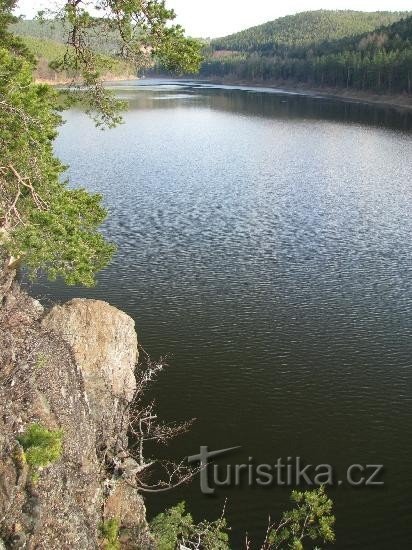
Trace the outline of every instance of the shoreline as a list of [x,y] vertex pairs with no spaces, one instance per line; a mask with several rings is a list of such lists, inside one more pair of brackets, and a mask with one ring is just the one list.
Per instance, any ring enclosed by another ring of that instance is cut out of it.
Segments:
[[412,96],[400,94],[396,95],[380,94],[358,90],[353,90],[334,88],[318,88],[305,85],[301,83],[294,85],[286,82],[266,81],[250,81],[226,78],[220,79],[206,78],[197,80],[219,85],[225,85],[248,86],[259,88],[269,88],[279,90],[279,92],[292,92],[299,95],[308,97],[341,100],[349,102],[386,106],[399,109],[412,110]]
[[[314,98],[339,100],[347,102],[383,106],[409,111],[412,111],[412,95],[400,94],[395,95],[385,94],[381,94],[359,90],[355,90],[335,88],[321,88],[313,87],[300,83],[293,85],[290,83],[277,81],[250,81],[246,80],[225,78],[221,79],[209,78],[192,78],[191,81],[195,81],[218,85],[223,85],[244,86],[263,89],[266,88],[276,90],[280,93],[284,92]],[[66,78],[51,79],[43,78],[36,78],[34,83],[41,84],[47,84],[53,86],[66,85],[72,83],[74,79]],[[106,74],[103,79],[104,83],[139,80],[139,77],[135,75],[118,75]],[[172,80],[185,80],[187,79],[174,78]]]
[[[52,86],[67,85],[76,82],[71,78],[58,78],[56,79],[38,78],[36,76],[35,81],[36,84],[46,84]],[[135,75],[113,75],[109,73],[104,76],[103,81],[104,83],[108,82],[127,81],[136,80],[140,78]]]

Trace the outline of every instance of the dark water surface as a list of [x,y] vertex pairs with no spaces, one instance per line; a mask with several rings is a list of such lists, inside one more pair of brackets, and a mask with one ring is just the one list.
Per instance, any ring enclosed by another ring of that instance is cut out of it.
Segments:
[[[70,181],[103,194],[111,214],[103,230],[120,248],[111,266],[99,275],[99,286],[94,290],[68,289],[59,284],[41,284],[34,289],[38,294],[63,300],[77,295],[105,299],[135,317],[141,342],[155,356],[167,353],[173,366],[157,384],[156,393],[162,415],[169,419],[198,418],[190,434],[160,452],[180,456],[198,453],[200,444],[216,449],[239,445],[243,448],[225,459],[233,465],[254,456],[255,462],[272,463],[281,458],[301,456],[306,463],[330,463],[342,476],[349,464],[385,464],[384,487],[367,489],[342,486],[331,490],[337,518],[337,549],[402,549],[412,546],[412,436],[412,115],[394,109],[253,90],[145,81],[119,84],[119,95],[131,102],[122,127],[102,133],[79,111],[70,111],[55,148],[61,159],[71,165]],[[275,517],[287,504],[290,487],[219,489],[216,497],[202,496],[197,482],[173,493],[153,496],[147,501],[151,515],[184,498],[196,518],[218,516],[227,495],[227,516],[233,528],[233,548],[239,548],[246,529],[259,541],[266,526],[268,513]]]

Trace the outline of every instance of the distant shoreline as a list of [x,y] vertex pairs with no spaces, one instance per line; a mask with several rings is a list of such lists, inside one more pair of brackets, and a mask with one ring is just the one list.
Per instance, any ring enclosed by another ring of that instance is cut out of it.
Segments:
[[[293,85],[289,82],[261,81],[251,81],[236,79],[224,78],[222,79],[194,77],[186,79],[178,78],[171,80],[187,80],[196,81],[219,85],[248,86],[258,88],[268,88],[287,93],[290,92],[306,97],[343,100],[348,102],[386,106],[401,109],[412,110],[412,95],[400,94],[395,95],[372,93],[374,92],[368,91],[334,88],[318,88],[300,83]],[[65,77],[53,79],[37,78],[34,81],[39,84],[60,85],[65,85],[73,82],[73,80]],[[140,80],[138,76],[134,75],[112,75],[108,74],[104,76],[104,83],[133,80]]]
[[412,95],[398,94],[399,95],[380,94],[368,91],[333,88],[318,88],[300,83],[293,85],[289,82],[264,81],[250,81],[226,78],[221,79],[207,78],[199,78],[198,80],[215,84],[245,86],[252,86],[258,88],[271,88],[286,92],[293,92],[303,96],[342,100],[353,102],[360,102],[366,104],[382,105],[397,108],[412,110]]

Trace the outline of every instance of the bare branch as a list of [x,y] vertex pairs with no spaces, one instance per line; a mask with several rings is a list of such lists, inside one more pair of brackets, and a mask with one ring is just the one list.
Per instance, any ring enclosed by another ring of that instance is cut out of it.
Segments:
[[[23,198],[23,188],[28,189],[35,207],[39,210],[46,211],[49,207],[39,194],[35,189],[31,181],[28,177],[23,177],[12,164],[5,166],[0,166],[0,188],[2,189],[1,198],[1,207],[4,212],[0,223],[0,227],[4,227],[7,230],[24,223],[18,206],[19,200]],[[15,185],[9,181],[10,174]]]

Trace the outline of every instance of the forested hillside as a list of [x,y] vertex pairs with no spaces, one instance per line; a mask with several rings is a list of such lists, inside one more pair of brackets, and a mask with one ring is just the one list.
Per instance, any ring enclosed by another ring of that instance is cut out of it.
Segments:
[[206,59],[202,67],[201,74],[208,77],[230,78],[247,81],[269,81],[303,83],[316,86],[361,89],[384,93],[412,93],[412,12],[380,12],[368,13],[348,11],[328,11],[322,10],[289,16],[224,38],[212,41],[206,50]]
[[[24,42],[36,57],[38,61],[36,75],[38,79],[51,81],[63,78],[64,79],[72,75],[59,75],[49,67],[50,62],[64,55],[66,51],[67,31],[62,23],[57,21],[40,23],[38,20],[20,20],[12,26],[13,31],[22,38]],[[120,59],[114,56],[119,50],[120,40],[115,37],[113,33],[100,33],[96,30],[95,34],[92,36],[93,46],[96,51],[102,54],[102,61],[107,68],[106,77],[125,77],[135,74],[135,70],[131,65]]]
[[300,13],[284,17],[237,33],[224,38],[214,40],[212,44],[214,49],[247,52],[276,53],[280,49],[297,49],[313,44],[318,44],[322,42],[356,35],[372,31],[379,27],[389,25],[399,20],[402,16],[402,12],[373,12],[369,13],[353,11],[337,11],[319,10]]
[[48,22],[46,21],[42,23],[38,20],[33,20],[19,19],[18,21],[10,26],[11,30],[16,34],[20,36],[29,36],[42,39],[49,39],[58,42],[65,42],[65,32],[63,24],[58,21]]
[[[58,43],[67,43],[68,30],[61,21],[49,21],[29,20],[21,19],[11,27],[14,33],[22,37],[32,37],[44,40],[51,40]],[[93,44],[95,51],[111,55],[117,54],[121,48],[121,40],[119,36],[116,36],[114,32],[102,27],[103,23],[96,22],[95,31],[89,37]]]

